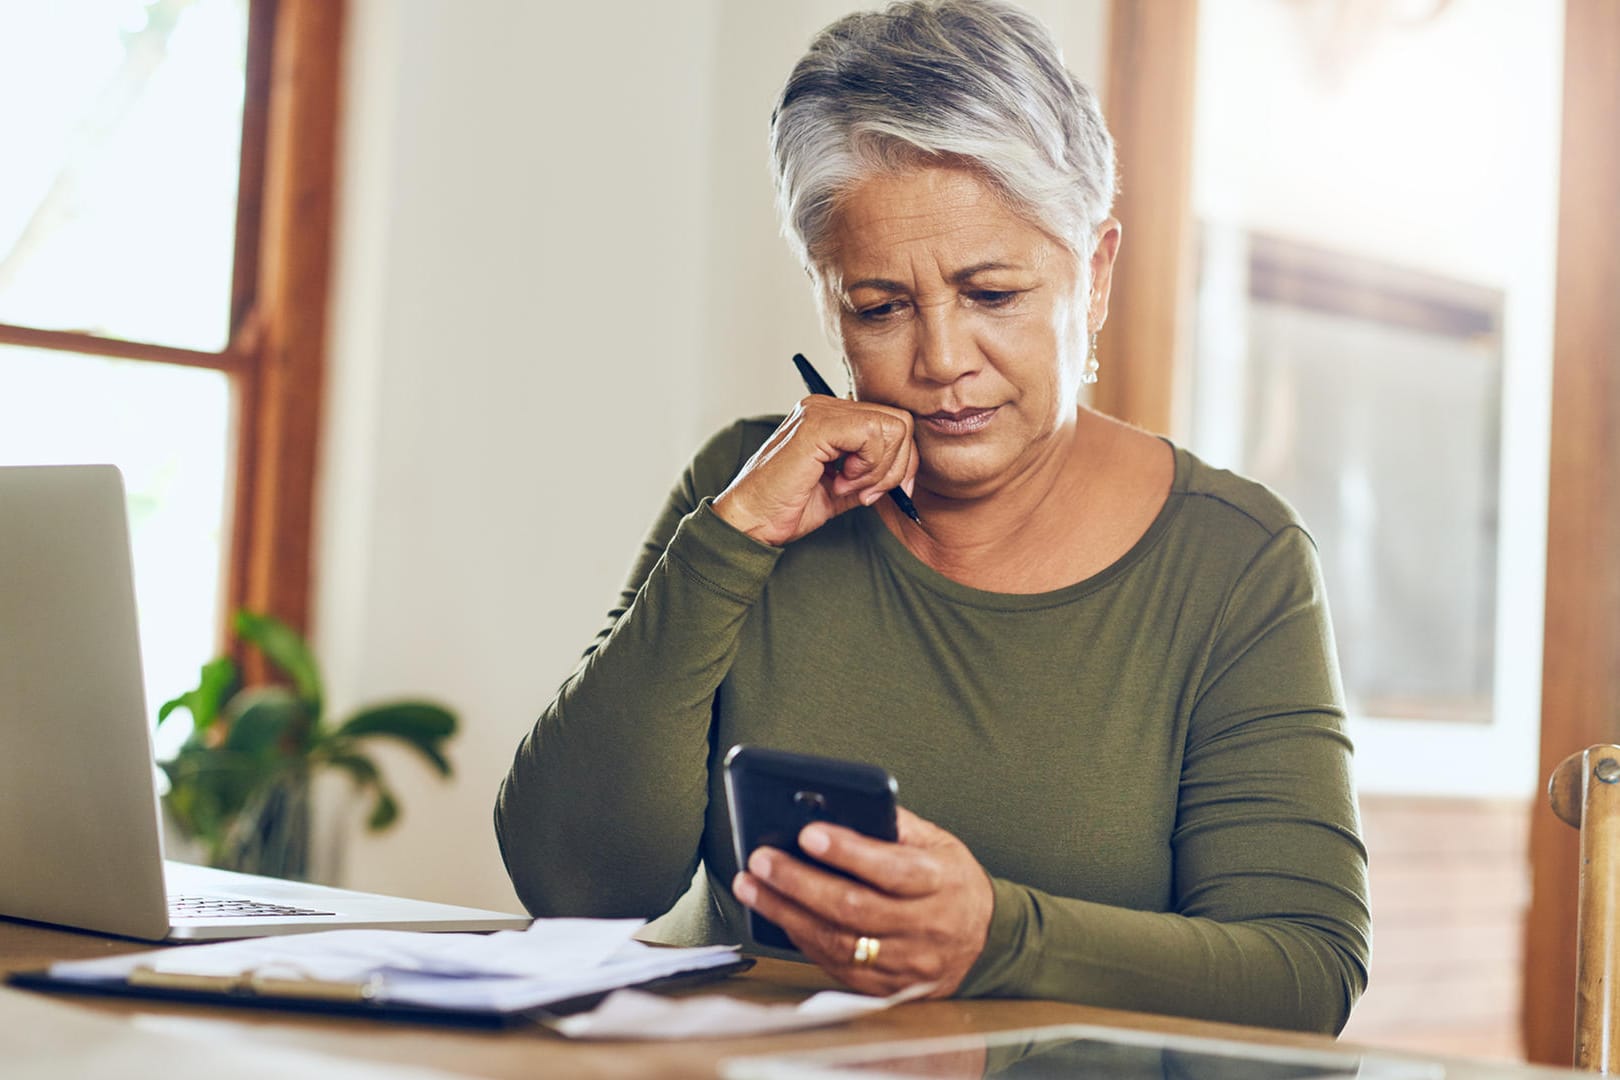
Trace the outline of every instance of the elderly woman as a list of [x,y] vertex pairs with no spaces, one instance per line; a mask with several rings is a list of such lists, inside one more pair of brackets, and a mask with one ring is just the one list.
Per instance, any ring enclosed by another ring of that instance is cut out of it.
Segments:
[[[1046,30],[1000,0],[943,0],[850,16],[822,31],[786,81],[770,132],[780,208],[853,379],[850,399],[809,396],[784,417],[738,421],[699,450],[656,522],[607,625],[520,746],[495,810],[504,859],[521,899],[535,915],[658,916],[661,937],[681,944],[745,940],[744,905],[780,925],[808,958],[851,987],[879,994],[926,980],[938,995],[1028,996],[1302,1029],[1338,1031],[1365,984],[1370,932],[1365,874],[1331,631],[1311,537],[1273,493],[1084,406],[1122,230],[1110,216],[1113,146],[1091,93],[1065,70]],[[898,844],[819,824],[804,829],[800,846],[847,878],[765,848],[737,867],[730,843],[719,759],[738,742],[881,763],[897,776],[903,801]],[[897,486],[913,496],[920,524],[884,496]]]

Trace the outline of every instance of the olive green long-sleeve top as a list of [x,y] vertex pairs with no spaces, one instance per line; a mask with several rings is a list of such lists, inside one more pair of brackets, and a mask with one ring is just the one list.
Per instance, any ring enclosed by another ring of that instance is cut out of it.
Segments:
[[1025,996],[1288,1028],[1339,1031],[1365,984],[1371,940],[1366,875],[1333,641],[1313,543],[1291,510],[1271,492],[1176,449],[1172,494],[1147,533],[1113,566],[1075,585],[1036,595],[993,594],[951,581],[912,555],[870,509],[851,510],[782,549],[758,543],[717,517],[710,505],[780,419],[743,420],[715,436],[692,461],[652,529],[608,623],[519,747],[494,811],[501,851],[521,901],[537,916],[656,917],[664,939],[685,944],[746,941],[743,911],[727,885],[736,871],[719,764],[729,746],[745,743],[880,763],[897,777],[902,804],[960,836],[991,876],[995,906],[985,949],[958,992],[972,996]]

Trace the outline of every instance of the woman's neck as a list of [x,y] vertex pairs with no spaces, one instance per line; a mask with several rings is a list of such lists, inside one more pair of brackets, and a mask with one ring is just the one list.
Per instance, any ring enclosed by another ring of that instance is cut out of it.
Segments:
[[1082,408],[1073,424],[1057,435],[1042,456],[993,492],[973,499],[928,497],[918,500],[924,523],[922,528],[905,519],[887,499],[877,505],[886,524],[919,559],[954,581],[991,591],[1022,593],[1048,591],[1080,579],[1070,577],[1078,563],[1076,545],[1099,470],[1109,467],[1110,443],[1108,424]]

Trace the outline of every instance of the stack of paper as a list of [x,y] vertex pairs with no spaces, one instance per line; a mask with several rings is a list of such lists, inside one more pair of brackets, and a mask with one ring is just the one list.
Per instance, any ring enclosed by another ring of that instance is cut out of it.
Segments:
[[655,1040],[697,1038],[729,1038],[799,1030],[847,1022],[924,996],[934,989],[934,984],[916,984],[884,999],[840,991],[823,991],[797,1004],[767,1004],[711,994],[674,999],[627,989],[614,992],[590,1012],[547,1020],[548,1025],[568,1037],[583,1039]]
[[737,959],[734,946],[682,949],[650,947],[632,939],[643,920],[542,919],[524,931],[503,931],[488,935],[371,930],[330,931],[164,949],[112,958],[57,963],[49,970],[53,979],[94,984],[120,979],[152,985],[208,985],[249,993],[272,984],[282,996],[296,996],[299,986],[307,986],[314,996],[345,989],[370,1002],[464,1011],[518,1012],[673,976],[724,966]]

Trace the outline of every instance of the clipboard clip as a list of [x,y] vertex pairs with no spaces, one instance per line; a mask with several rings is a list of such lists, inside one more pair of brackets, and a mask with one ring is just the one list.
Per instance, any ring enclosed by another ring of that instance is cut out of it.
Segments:
[[209,975],[163,972],[144,966],[133,969],[126,978],[129,985],[244,997],[274,998],[350,1002],[365,1002],[375,999],[381,988],[382,978],[374,973],[362,982],[351,982],[297,977],[293,978],[271,976],[252,971],[234,975]]

